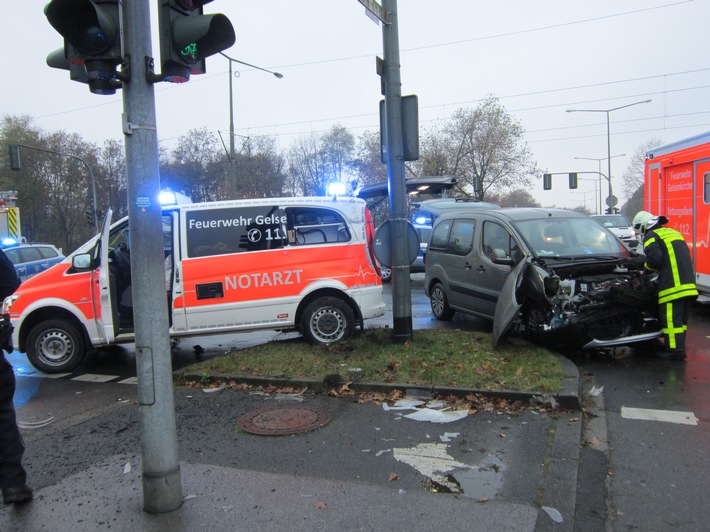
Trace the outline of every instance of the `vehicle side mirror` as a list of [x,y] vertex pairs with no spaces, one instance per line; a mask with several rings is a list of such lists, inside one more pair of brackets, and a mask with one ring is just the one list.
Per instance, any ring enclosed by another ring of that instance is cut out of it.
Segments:
[[76,255],[72,259],[72,267],[78,270],[82,270],[91,269],[92,257],[90,253],[85,253]]

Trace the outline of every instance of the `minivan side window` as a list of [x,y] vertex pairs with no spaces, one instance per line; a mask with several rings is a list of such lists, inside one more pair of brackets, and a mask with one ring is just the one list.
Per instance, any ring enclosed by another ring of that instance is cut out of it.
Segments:
[[462,219],[461,220],[457,219],[453,223],[449,239],[449,243],[448,252],[459,255],[467,255],[473,250],[473,240],[475,224],[474,220]]
[[449,231],[451,227],[451,221],[447,220],[436,225],[433,229],[428,248],[430,250],[436,250],[445,251],[447,247],[448,237]]
[[504,259],[512,257],[512,249],[515,245],[511,235],[502,225],[487,220],[483,225],[482,243],[483,247],[483,252],[485,256],[492,260],[497,259]]

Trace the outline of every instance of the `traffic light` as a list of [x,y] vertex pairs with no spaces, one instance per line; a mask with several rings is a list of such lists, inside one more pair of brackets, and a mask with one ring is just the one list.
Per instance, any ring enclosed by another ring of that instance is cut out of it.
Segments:
[[121,87],[120,79],[126,79],[117,70],[117,66],[123,62],[121,43],[121,12],[119,0],[51,0],[45,7],[44,12],[49,22],[64,38],[64,49],[51,52],[47,58],[47,63],[50,67],[70,70],[71,79],[87,82],[91,93],[109,95],[115,93],[116,89]]
[[552,175],[548,173],[543,174],[543,189],[546,190],[551,190],[552,186]]
[[9,151],[9,155],[10,169],[14,171],[18,171],[21,170],[21,166],[20,153],[19,146],[15,144],[8,144]]
[[569,189],[577,189],[578,187],[578,177],[577,173],[569,173]]
[[202,6],[212,0],[160,0],[159,20],[161,56],[161,78],[165,81],[180,83],[188,81],[191,74],[201,74],[206,72],[205,58],[231,47],[235,41],[235,34],[232,24],[226,16],[221,14],[204,15]]

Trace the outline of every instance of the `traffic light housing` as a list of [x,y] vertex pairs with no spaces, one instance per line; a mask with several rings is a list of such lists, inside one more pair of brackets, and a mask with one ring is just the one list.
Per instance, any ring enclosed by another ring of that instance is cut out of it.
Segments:
[[44,12],[49,22],[64,38],[63,63],[61,50],[53,51],[47,58],[47,63],[50,67],[70,70],[71,79],[87,82],[91,93],[109,95],[115,93],[116,89],[121,87],[121,80],[125,78],[117,72],[117,66],[123,62],[121,36],[122,18],[119,0],[51,0],[45,7]]
[[545,173],[543,176],[543,189],[546,190],[551,190],[552,186],[552,175],[549,173]]
[[577,189],[578,187],[578,177],[577,173],[572,172],[574,173],[569,173],[569,189]]
[[205,58],[231,47],[235,41],[235,34],[232,24],[226,16],[221,14],[212,14],[204,15],[202,6],[212,0],[160,0],[159,20],[161,56],[161,80],[178,83],[187,82],[192,74],[206,73]]

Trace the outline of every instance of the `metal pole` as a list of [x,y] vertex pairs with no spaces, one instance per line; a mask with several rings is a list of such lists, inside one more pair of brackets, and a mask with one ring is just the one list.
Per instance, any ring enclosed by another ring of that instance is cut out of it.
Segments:
[[234,120],[233,88],[233,78],[232,61],[229,59],[229,93],[230,99],[229,103],[230,115],[230,164],[229,185],[227,188],[229,195],[229,199],[234,199],[236,195],[236,164],[235,153]]
[[21,144],[17,144],[16,146],[34,150],[58,155],[77,159],[85,165],[89,173],[91,182],[92,192],[93,207],[94,229],[98,232],[97,206],[95,182],[94,176],[91,168],[85,160],[78,156],[37,147]]
[[397,14],[397,0],[384,0],[383,6],[387,14],[387,23],[383,25],[384,72],[385,88],[385,107],[387,138],[387,160],[390,201],[390,211],[392,262],[393,328],[394,341],[404,342],[413,339],[412,323],[410,267],[407,257],[407,211],[402,120],[400,65]]
[[124,58],[130,59],[131,80],[123,83],[124,113],[123,117],[128,183],[128,201],[132,275],[135,341],[143,472],[142,477],[144,510],[151,513],[169,512],[180,507],[183,501],[178,455],[171,361],[163,245],[162,215],[159,194],[160,185],[154,87],[148,80],[152,70],[152,59],[150,25],[150,12],[148,0],[122,1]]
[[612,198],[613,196],[611,176],[611,160],[610,137],[610,111],[606,111],[607,123],[607,137],[608,159],[607,157],[608,165],[608,196],[607,201],[609,209],[609,213],[612,214],[613,212]]
[[269,73],[279,79],[283,78],[283,74],[266,69],[240,60],[235,59],[222,52],[218,52],[229,61],[229,98],[230,120],[230,173],[228,177],[229,181],[227,188],[227,192],[230,196],[229,200],[236,198],[236,186],[237,182],[235,144],[234,119],[233,84],[233,72],[232,63],[238,63],[265,72]]

